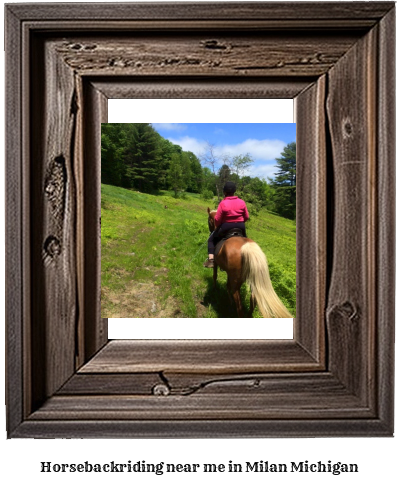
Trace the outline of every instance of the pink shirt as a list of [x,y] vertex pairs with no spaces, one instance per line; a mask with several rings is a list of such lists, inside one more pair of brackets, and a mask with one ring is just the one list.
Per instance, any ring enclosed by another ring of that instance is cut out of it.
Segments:
[[249,216],[247,208],[245,202],[236,196],[228,196],[223,199],[219,204],[215,218],[215,223],[217,227],[226,222],[244,222],[248,220]]

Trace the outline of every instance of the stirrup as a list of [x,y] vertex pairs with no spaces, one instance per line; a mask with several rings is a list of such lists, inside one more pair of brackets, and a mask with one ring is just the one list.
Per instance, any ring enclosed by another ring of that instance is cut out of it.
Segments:
[[214,266],[214,259],[210,259],[208,258],[203,265],[205,266],[203,267],[209,268],[213,268]]

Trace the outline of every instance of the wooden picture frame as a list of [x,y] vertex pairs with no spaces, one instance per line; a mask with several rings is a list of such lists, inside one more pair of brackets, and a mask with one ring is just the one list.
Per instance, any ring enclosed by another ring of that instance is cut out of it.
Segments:
[[[103,437],[386,436],[393,435],[394,301],[394,167],[395,163],[394,66],[395,7],[393,2],[279,3],[238,3],[138,4],[10,4],[6,6],[6,137],[7,184],[6,213],[7,426],[9,438]],[[298,308],[293,341],[237,341],[107,341],[106,320],[100,320],[100,123],[106,121],[107,98],[295,98],[297,125],[298,169],[297,261],[298,265]]]

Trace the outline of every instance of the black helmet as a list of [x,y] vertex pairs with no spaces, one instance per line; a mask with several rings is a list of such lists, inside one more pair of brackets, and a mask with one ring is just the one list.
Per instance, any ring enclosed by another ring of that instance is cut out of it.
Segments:
[[236,186],[234,182],[226,182],[223,188],[223,192],[228,193],[235,193],[236,189]]

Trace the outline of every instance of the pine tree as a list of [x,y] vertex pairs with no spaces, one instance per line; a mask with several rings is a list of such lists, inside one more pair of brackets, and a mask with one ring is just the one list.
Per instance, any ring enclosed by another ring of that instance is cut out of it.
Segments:
[[123,130],[123,124],[102,124],[101,135],[101,179],[102,183],[118,186],[123,185],[124,175],[125,175],[124,152],[124,148],[126,141],[125,133]]
[[281,155],[281,157],[276,159],[278,170],[276,176],[272,182],[273,187],[276,189],[275,199],[276,211],[281,215],[287,218],[295,219],[296,213],[296,143],[292,142],[285,146]]
[[154,130],[150,124],[146,123],[131,124],[134,126],[134,131],[132,134],[132,139],[127,147],[126,156],[127,173],[131,186],[136,188],[141,191],[148,192],[158,189],[158,180],[159,166],[161,159],[161,150],[159,142],[159,134]]
[[296,187],[296,143],[292,142],[285,146],[282,153],[281,152],[281,157],[276,159],[277,164],[278,168],[277,174],[274,180],[276,186],[287,186]]
[[182,162],[182,155],[177,153],[172,153],[170,163],[167,175],[168,182],[170,186],[175,192],[175,197],[177,197],[179,192],[182,191],[186,188],[186,176],[184,173],[184,168]]

